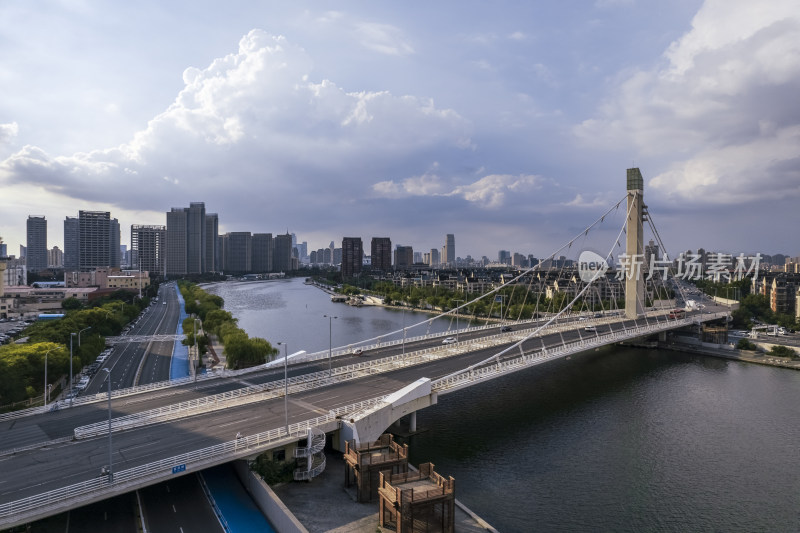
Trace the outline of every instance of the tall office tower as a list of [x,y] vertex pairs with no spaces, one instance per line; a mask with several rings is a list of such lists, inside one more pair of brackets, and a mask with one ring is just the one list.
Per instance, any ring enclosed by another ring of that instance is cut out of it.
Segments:
[[273,260],[273,239],[271,233],[256,233],[252,235],[252,272],[259,273],[271,272]]
[[498,253],[498,263],[503,264],[511,264],[511,255],[509,251],[505,250],[500,250]]
[[318,258],[321,251],[322,254],[322,260],[321,262],[328,265],[332,264],[332,249],[330,248],[326,248],[324,249],[320,249],[318,252]]
[[118,219],[115,218],[110,220],[109,229],[110,250],[109,251],[110,255],[109,260],[109,266],[119,268],[121,265],[121,248],[120,244],[121,240],[121,233]]
[[178,276],[187,274],[187,261],[186,257],[187,245],[187,209],[183,208],[172,208],[171,211],[166,213],[166,252],[165,256],[166,264],[166,270],[168,275]]
[[206,220],[205,207],[203,202],[191,202],[187,212],[187,274],[201,274],[206,272],[205,264],[206,260]]
[[79,240],[78,271],[89,271],[99,268],[119,266],[119,225],[116,219],[111,219],[109,212],[91,211],[79,211]]
[[230,232],[223,235],[221,240],[224,253],[224,259],[225,271],[228,273],[242,274],[251,272],[252,264],[252,237],[250,232]]
[[155,225],[131,225],[131,268],[158,274],[163,274],[164,272],[166,245],[166,227]]
[[55,268],[63,268],[63,252],[58,246],[54,246],[53,248],[48,251],[48,267]]
[[47,255],[48,251],[47,242],[47,222],[44,216],[29,216],[27,220],[27,234],[26,267],[29,272],[36,272],[47,269],[48,265],[48,259]]
[[348,279],[352,278],[362,270],[363,258],[363,246],[361,237],[344,237],[342,243],[342,253],[341,270],[343,279]]
[[77,271],[79,267],[79,219],[76,217],[71,217],[67,216],[64,221],[64,269],[67,271]]
[[454,234],[446,234],[446,242],[444,248],[444,252],[442,260],[447,263],[447,265],[451,267],[455,266],[455,241]]
[[20,251],[19,258],[21,259],[25,259],[26,255],[26,250],[27,250],[26,246],[20,244]]
[[394,262],[394,266],[395,270],[401,270],[407,268],[413,264],[413,248],[410,246],[405,246],[397,245],[395,251]]
[[308,256],[308,245],[307,241],[303,241],[297,245],[299,257],[301,261],[305,261]]
[[342,248],[335,248],[333,249],[332,258],[332,264],[336,265],[340,265],[342,261]]
[[219,258],[218,243],[219,242],[218,217],[217,213],[209,213],[205,215],[205,267],[204,272],[216,272],[220,270],[217,263]]
[[384,272],[390,271],[392,267],[392,258],[391,239],[388,237],[373,237],[371,241],[371,261],[372,269]]
[[437,249],[431,249],[430,252],[430,259],[429,266],[434,267],[435,267],[439,266],[440,262],[440,257],[439,250]]
[[274,245],[273,258],[273,271],[277,271],[286,272],[291,270],[292,246],[292,240],[291,235],[287,233],[284,235],[276,235],[273,240]]

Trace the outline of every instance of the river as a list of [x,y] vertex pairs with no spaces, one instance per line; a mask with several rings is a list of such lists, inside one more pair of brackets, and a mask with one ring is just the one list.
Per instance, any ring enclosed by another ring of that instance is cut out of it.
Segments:
[[[455,477],[457,498],[502,532],[560,531],[800,531],[800,372],[667,351],[613,347],[556,361],[442,397],[437,406],[418,412],[418,424],[422,432],[409,438],[412,463],[433,462],[438,473]],[[332,302],[322,291],[297,280],[275,282],[215,284],[207,289],[225,298],[226,306],[250,335],[289,342],[289,350],[319,351],[328,347],[328,321],[322,314],[339,315],[332,328],[333,346],[345,345],[422,320],[428,316],[375,307],[354,308]],[[450,320],[440,320],[433,328],[447,329]]]

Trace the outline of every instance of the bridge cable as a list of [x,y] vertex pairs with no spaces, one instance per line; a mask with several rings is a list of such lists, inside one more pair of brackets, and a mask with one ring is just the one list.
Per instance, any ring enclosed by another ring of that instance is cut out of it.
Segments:
[[[537,328],[522,339],[497,353],[479,362],[440,378],[436,381],[441,381],[462,373],[470,371],[478,367],[486,364],[494,360],[499,363],[499,357],[516,348],[539,333],[546,328],[552,323],[577,301],[594,281],[599,277],[601,271],[599,269],[594,275],[591,281],[585,285],[583,289],[577,294],[569,304],[563,308],[545,324]],[[613,244],[605,259],[607,263],[613,252]],[[626,224],[630,214],[634,203],[632,202],[625,220]],[[618,241],[621,236],[625,226],[624,223],[616,240]]]

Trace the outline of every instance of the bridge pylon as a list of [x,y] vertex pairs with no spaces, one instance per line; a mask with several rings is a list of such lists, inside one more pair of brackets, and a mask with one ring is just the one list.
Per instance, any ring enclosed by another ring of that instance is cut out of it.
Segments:
[[646,207],[643,201],[643,178],[639,168],[628,168],[627,173],[627,209],[628,217],[626,225],[626,252],[628,259],[628,266],[629,270],[626,274],[625,299],[625,316],[630,319],[635,319],[644,313],[645,290],[644,285],[644,269],[640,267],[644,257],[643,230],[643,224]]

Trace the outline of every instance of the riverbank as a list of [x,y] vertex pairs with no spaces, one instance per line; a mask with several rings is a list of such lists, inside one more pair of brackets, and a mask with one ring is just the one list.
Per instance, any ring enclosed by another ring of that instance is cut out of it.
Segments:
[[800,370],[800,360],[791,360],[787,358],[773,357],[768,354],[724,347],[724,345],[712,345],[708,343],[704,343],[700,345],[680,342],[670,342],[664,343],[658,342],[658,348],[688,353],[692,353],[740,361],[755,364]]

